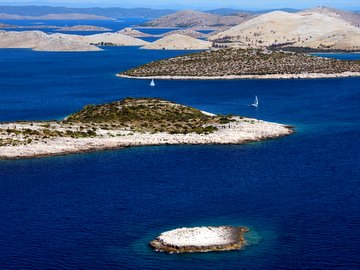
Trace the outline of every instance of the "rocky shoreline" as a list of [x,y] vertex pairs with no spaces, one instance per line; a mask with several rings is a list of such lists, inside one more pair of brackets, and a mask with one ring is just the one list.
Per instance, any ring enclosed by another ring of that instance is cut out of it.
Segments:
[[219,49],[185,55],[152,62],[117,74],[122,77],[135,78],[182,79],[270,79],[288,79],[335,78],[360,76],[360,61],[352,60],[340,60],[303,54],[275,51],[247,49]]
[[293,127],[240,116],[216,115],[183,105],[160,99],[152,98],[127,98],[120,101],[97,105],[87,105],[82,110],[70,115],[61,121],[23,122],[0,123],[0,159],[9,159],[30,158],[96,151],[136,146],[167,145],[198,144],[240,144],[276,138],[292,134],[294,131]]
[[334,73],[330,74],[322,73],[313,73],[291,74],[278,74],[256,75],[235,75],[213,76],[138,76],[133,76],[122,74],[117,74],[116,76],[121,78],[149,80],[149,79],[168,80],[228,80],[251,79],[311,79],[334,78],[341,78],[356,77],[360,77],[360,72],[343,72],[341,73]]
[[246,245],[246,241],[243,235],[250,230],[246,227],[224,226],[203,226],[205,227],[182,228],[176,229],[162,233],[148,244],[157,252],[175,253],[209,252],[229,251],[242,249]]
[[[0,159],[17,159],[32,158],[63,155],[117,149],[128,147],[141,146],[170,145],[200,145],[223,144],[242,144],[277,138],[289,135],[295,132],[293,127],[249,118],[241,118],[235,117],[233,122],[226,124],[220,124],[216,126],[218,130],[208,134],[199,134],[195,133],[183,134],[170,134],[165,132],[153,133],[149,132],[145,133],[122,130],[110,130],[99,128],[97,130],[98,136],[89,138],[80,138],[64,137],[46,138],[39,141],[33,141],[27,144],[0,146]],[[24,130],[28,129],[31,124],[35,131],[42,123],[6,123],[0,125],[0,129],[5,130],[9,130],[11,126],[16,125],[17,129]],[[14,138],[12,135],[3,135],[1,139]],[[58,124],[50,122],[49,124],[54,126]],[[60,130],[60,127],[55,128]]]
[[[6,31],[0,30],[0,48],[27,48],[35,51],[68,52],[77,52],[100,51],[103,49],[97,46],[143,46],[149,43],[139,39],[124,35],[120,33],[107,32],[99,34],[86,35],[55,33],[51,34],[40,31]],[[97,28],[97,31],[105,31],[107,28]],[[95,29],[89,27],[87,31],[95,31]],[[83,32],[87,26],[80,26]],[[61,31],[70,30],[65,28],[58,30]],[[72,29],[79,31],[78,26]]]

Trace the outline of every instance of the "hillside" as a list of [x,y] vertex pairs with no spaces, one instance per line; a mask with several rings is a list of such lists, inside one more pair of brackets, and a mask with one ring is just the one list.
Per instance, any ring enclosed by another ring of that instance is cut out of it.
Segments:
[[212,43],[207,41],[197,39],[192,37],[179,34],[173,34],[164,37],[145,46],[141,48],[143,49],[162,50],[204,50],[209,49],[212,45]]
[[243,22],[252,16],[250,14],[239,16],[222,16],[214,14],[207,13],[190,10],[184,10],[168,15],[164,16],[146,23],[145,26],[158,27],[191,27],[195,28],[218,27],[224,27],[237,25]]
[[232,49],[222,49],[191,54],[154,62],[138,67],[120,74],[119,76],[131,77],[156,78],[209,78],[213,77],[218,78],[261,78],[261,76],[274,75],[267,78],[278,78],[317,77],[316,73],[321,77],[328,77],[326,74],[337,76],[336,75],[347,72],[354,72],[353,75],[360,76],[360,61],[343,61],[318,57],[302,54],[254,50]]
[[0,31],[0,48],[29,48],[38,51],[97,51],[102,50],[94,45],[107,46],[141,46],[149,44],[142,40],[117,33],[105,33],[93,35],[74,35],[57,33],[52,35],[39,31]]
[[350,23],[355,26],[360,27],[360,14],[353,12],[336,9],[335,9],[328,7],[321,6],[315,8],[309,9],[299,12],[299,14],[303,14],[303,15],[311,13],[317,13],[321,14],[335,18],[341,19]]
[[[354,26],[340,18],[336,18],[314,12],[310,12],[302,14],[290,13],[280,11],[276,11],[256,17],[239,25],[217,34],[210,37],[211,40],[221,44],[246,48],[251,47],[255,48],[276,45],[327,49],[360,50],[360,28]],[[350,38],[345,40],[344,37]]]
[[177,133],[206,132],[209,128],[205,130],[202,126],[220,123],[222,117],[216,116],[210,116],[205,114],[199,110],[160,99],[150,98],[135,99],[128,98],[121,101],[100,105],[89,105],[80,111],[66,118],[65,123],[102,123],[115,124],[119,127],[128,128],[133,131],[150,132],[154,132],[159,131],[164,132]]
[[70,40],[61,38],[55,36],[51,36],[43,32],[39,31],[23,31],[19,32],[15,31],[0,31],[0,48],[27,48],[32,49],[38,51],[97,51],[102,50],[97,47],[74,40]]
[[118,33],[104,33],[92,35],[76,35],[56,33],[51,35],[53,37],[71,40],[88,44],[100,46],[143,46],[149,43],[139,39],[135,38]]

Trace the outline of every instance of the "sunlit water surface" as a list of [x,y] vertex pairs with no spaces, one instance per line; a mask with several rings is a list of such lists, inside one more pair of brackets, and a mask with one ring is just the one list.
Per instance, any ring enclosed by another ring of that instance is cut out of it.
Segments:
[[[359,209],[360,175],[359,121],[360,109],[360,79],[287,80],[183,81],[156,81],[156,87],[150,89],[148,81],[115,78],[116,73],[153,60],[174,56],[185,52],[151,51],[123,47],[106,49],[102,52],[78,53],[50,53],[25,50],[0,50],[0,121],[60,119],[88,104],[97,104],[121,99],[125,97],[160,97],[215,113],[238,114],[297,126],[297,134],[285,138],[240,146],[179,146],[143,147],[79,155],[38,159],[0,162],[0,269],[7,269],[288,269],[351,269],[360,267],[360,213]],[[245,250],[236,252],[178,255],[169,255],[153,252],[146,243],[163,231],[177,227],[198,225],[244,225],[252,228],[248,238],[249,245]],[[257,94],[261,103],[257,110],[248,106]]]

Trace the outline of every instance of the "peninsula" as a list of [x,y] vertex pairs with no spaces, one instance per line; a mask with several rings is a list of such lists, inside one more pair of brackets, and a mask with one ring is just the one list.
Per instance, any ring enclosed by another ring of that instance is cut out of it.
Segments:
[[27,48],[31,49],[35,51],[46,51],[61,52],[65,51],[68,52],[91,51],[100,51],[101,49],[97,47],[80,41],[67,39],[53,35],[47,34],[41,31],[4,31],[0,30],[0,48]]
[[123,29],[117,32],[117,33],[132,37],[138,38],[143,37],[156,37],[159,35],[153,35],[142,32],[136,29],[129,27],[127,27]]
[[56,33],[51,35],[51,37],[59,38],[63,40],[68,40],[82,43],[82,44],[98,46],[143,46],[149,43],[140,39],[125,35],[118,32],[112,33],[114,32],[106,32],[104,33],[89,35],[78,35],[68,34]]
[[216,251],[220,251],[241,250],[246,244],[244,234],[250,230],[246,227],[224,226],[208,226],[206,227],[181,228],[165,232],[160,235],[150,242],[150,246],[155,250],[160,252],[175,253],[205,252]]
[[285,136],[293,133],[294,129],[290,126],[238,116],[232,116],[216,115],[204,112],[194,108],[155,98],[127,98],[121,101],[100,105],[90,105],[60,121],[24,122],[0,123],[0,159],[8,159],[29,158],[45,156],[60,155],[134,146],[157,145],[193,144],[240,144]]
[[87,35],[77,35],[58,33],[50,34],[40,31],[6,31],[0,30],[0,48],[29,48],[35,51],[47,51],[60,52],[64,51],[68,52],[91,51],[99,51],[103,50],[97,46],[143,46],[149,43],[142,40],[117,33],[108,32],[99,34]]
[[251,79],[255,78],[262,79],[315,78],[330,78],[341,77],[360,76],[360,61],[348,61],[332,59],[291,52],[274,51],[255,49],[236,49],[230,48],[228,49],[212,50],[203,52],[190,54],[164,60],[152,62],[118,74],[119,77],[146,79],[150,78],[163,79]]
[[102,27],[91,25],[76,25],[74,26],[61,27],[56,30],[58,31],[99,31],[101,32],[112,31],[112,29],[104,27]]

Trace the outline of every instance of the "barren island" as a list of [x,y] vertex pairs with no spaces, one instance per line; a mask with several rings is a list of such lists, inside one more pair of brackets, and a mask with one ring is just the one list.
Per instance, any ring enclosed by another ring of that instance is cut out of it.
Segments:
[[244,234],[250,230],[246,227],[226,226],[204,226],[202,227],[184,228],[180,228],[165,232],[161,234],[149,243],[153,249],[160,252],[173,253],[207,252],[216,251],[220,251],[241,250],[246,244]]

